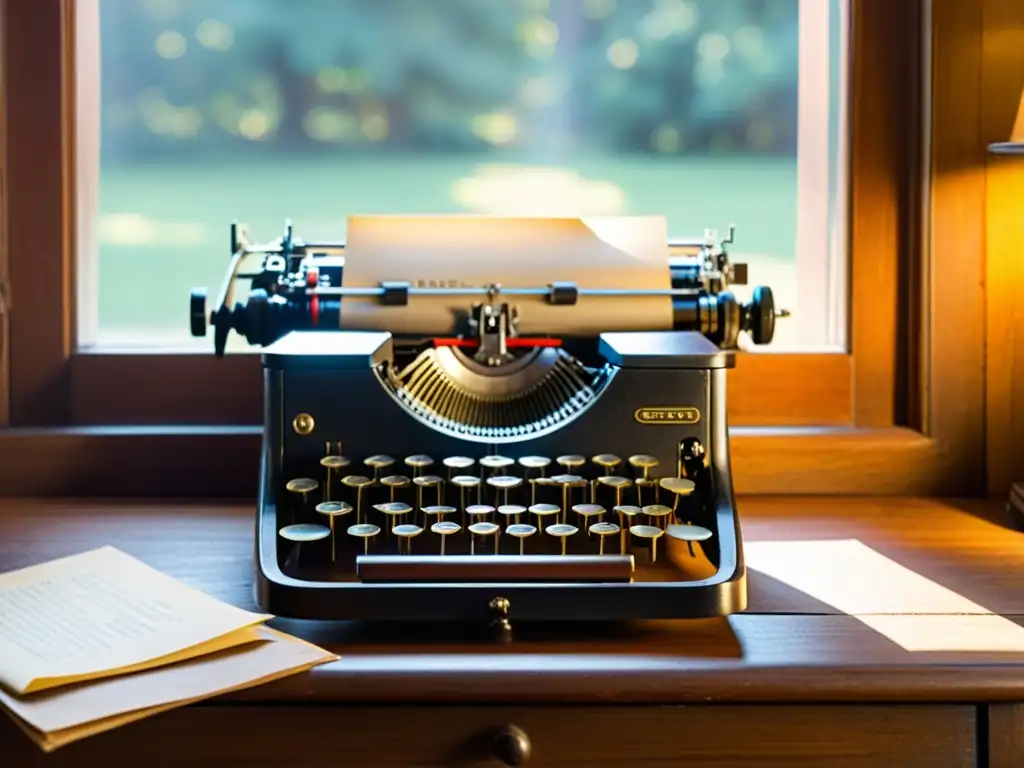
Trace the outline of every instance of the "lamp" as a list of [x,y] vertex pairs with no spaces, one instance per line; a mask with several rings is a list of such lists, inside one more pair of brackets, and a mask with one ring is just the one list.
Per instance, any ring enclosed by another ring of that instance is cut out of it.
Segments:
[[[1015,122],[1010,134],[1009,141],[994,143],[989,146],[989,151],[994,154],[1013,155],[1024,155],[1024,90],[1022,92]],[[1024,482],[1019,482],[1012,485],[1007,506],[1007,511],[1014,526],[1019,530],[1024,530]]]

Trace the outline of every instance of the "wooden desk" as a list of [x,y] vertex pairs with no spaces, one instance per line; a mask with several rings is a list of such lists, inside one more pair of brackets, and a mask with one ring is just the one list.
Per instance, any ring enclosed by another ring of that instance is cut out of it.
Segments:
[[[273,625],[339,652],[341,660],[303,675],[152,718],[45,755],[0,717],[0,765],[18,768],[106,765],[145,766],[451,766],[485,765],[492,730],[512,723],[525,731],[532,745],[531,766],[747,766],[1020,766],[1024,764],[1024,684],[1024,653],[911,653],[867,626],[777,581],[751,572],[749,611],[725,620],[641,623],[629,626],[517,627],[517,642],[503,648],[459,638],[460,628],[399,626],[385,629],[276,620]],[[1001,504],[896,500],[742,499],[741,508],[745,540],[853,538],[991,610],[1018,622],[1024,617],[1024,536],[996,523]],[[0,572],[109,543],[221,599],[252,609],[252,509],[249,505],[0,501]]]

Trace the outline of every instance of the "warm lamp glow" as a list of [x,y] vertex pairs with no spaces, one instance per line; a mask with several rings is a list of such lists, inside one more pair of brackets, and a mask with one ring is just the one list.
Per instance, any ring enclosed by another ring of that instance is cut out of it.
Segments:
[[1022,92],[1016,119],[1010,134],[1009,141],[990,145],[989,150],[995,153],[1008,154],[1024,154],[1024,90]]

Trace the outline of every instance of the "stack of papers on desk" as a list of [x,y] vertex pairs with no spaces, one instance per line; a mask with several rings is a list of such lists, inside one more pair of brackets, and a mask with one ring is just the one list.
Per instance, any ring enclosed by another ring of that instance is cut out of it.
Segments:
[[248,612],[216,600],[173,579],[114,548],[107,547],[0,575],[0,704],[26,734],[47,751],[91,735],[185,704],[281,678],[339,657],[262,624],[272,616]]

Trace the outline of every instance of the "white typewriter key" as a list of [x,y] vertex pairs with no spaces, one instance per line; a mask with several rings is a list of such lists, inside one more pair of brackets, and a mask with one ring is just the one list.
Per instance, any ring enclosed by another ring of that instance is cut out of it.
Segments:
[[406,503],[399,501],[373,505],[375,509],[388,516],[392,521],[387,530],[391,530],[392,526],[402,517],[412,511],[413,507]]
[[690,480],[685,478],[671,477],[666,477],[659,481],[660,487],[674,494],[674,499],[672,508],[673,514],[677,513],[681,497],[685,497],[691,495],[695,489],[695,484]]
[[473,458],[462,456],[445,457],[442,461],[443,465],[448,468],[448,476],[450,482],[453,475],[453,470],[465,470],[473,466],[476,462]]
[[557,515],[562,509],[557,505],[546,503],[532,504],[527,510],[538,518],[538,526],[540,526],[542,522],[542,518],[553,515]]
[[591,460],[593,463],[606,469],[611,469],[621,464],[622,460],[619,456],[612,454],[599,454],[594,456]]
[[471,549],[470,555],[475,555],[475,539],[472,537],[476,535],[487,536],[495,536],[494,554],[498,553],[498,537],[500,530],[500,526],[490,522],[478,522],[471,525],[467,529],[471,535],[470,543]]
[[614,523],[602,522],[598,522],[589,527],[589,532],[599,537],[599,554],[603,555],[605,547],[605,538],[616,534],[620,532],[620,527]]
[[357,489],[356,508],[357,523],[362,523],[362,493],[364,488],[372,484],[373,480],[367,477],[358,475],[350,475],[342,478],[342,484],[348,487],[353,487]]
[[604,507],[597,504],[585,503],[574,505],[572,508],[576,514],[583,518],[583,527],[589,530],[590,526],[588,521],[591,517],[603,515],[606,511]]
[[542,475],[545,468],[551,464],[551,459],[546,457],[538,456],[523,456],[518,461],[521,466],[527,469],[535,469],[540,470]]
[[603,476],[596,479],[599,484],[615,489],[616,496],[616,506],[622,505],[622,493],[625,488],[632,484],[632,480],[628,478],[620,476]]
[[660,519],[671,515],[673,510],[667,506],[658,504],[644,506],[642,509],[643,514],[647,516],[652,526],[657,518],[659,521]]
[[412,481],[407,476],[399,475],[389,475],[380,480],[381,485],[389,488],[390,495],[389,498],[393,503],[396,499],[396,494],[398,489],[409,485]]
[[519,539],[519,550],[520,556],[524,554],[525,539],[533,535],[537,532],[537,528],[533,525],[516,523],[509,526],[506,530],[506,534]]
[[[394,527],[392,531],[399,540],[399,554],[411,554],[411,549],[412,539],[423,532],[423,528],[417,525],[411,524],[402,524]],[[402,551],[403,547],[401,542],[405,541],[404,549],[404,553]]]
[[455,522],[447,521],[441,521],[431,525],[431,531],[441,537],[440,554],[444,556],[447,536],[457,533],[461,530],[461,526]]
[[660,528],[655,526],[645,525],[635,525],[630,527],[630,531],[633,535],[643,539],[649,539],[651,542],[651,563],[656,562],[657,552],[657,540],[665,532]]
[[354,537],[364,539],[364,554],[368,554],[369,548],[369,540],[379,534],[380,530],[378,526],[371,524],[357,524],[347,528],[347,533]]
[[644,454],[629,456],[628,462],[633,467],[642,470],[642,475],[643,479],[647,479],[651,469],[658,466],[659,462],[657,458],[653,456]]
[[280,529],[279,533],[281,537],[287,540],[298,543],[303,543],[317,541],[325,539],[330,535],[330,529],[326,526],[314,524],[303,523],[301,524],[295,524],[286,526]]
[[328,516],[330,525],[332,562],[336,560],[335,531],[334,518],[348,514],[353,511],[353,507],[346,502],[326,501],[316,505],[316,512]]
[[437,489],[436,496],[437,494],[436,504],[442,503],[442,485],[444,481],[442,477],[434,475],[421,475],[412,479],[417,487],[417,506],[422,508],[423,502],[423,489],[433,487]]
[[414,477],[418,474],[420,470],[432,465],[434,462],[433,458],[424,454],[418,454],[407,457],[405,460],[406,465],[414,469]]
[[689,542],[709,540],[712,536],[712,531],[704,527],[695,525],[683,524],[671,524],[666,530],[666,534],[675,539]]
[[448,505],[431,505],[421,508],[425,515],[433,517],[437,517],[439,521],[442,521],[445,515],[452,514],[458,511],[456,508]]
[[466,505],[466,489],[476,487],[477,489],[477,501],[480,501],[480,490],[481,481],[479,477],[468,475],[459,475],[452,478],[452,484],[460,488],[460,508],[464,510]]
[[[350,460],[339,454],[331,454],[329,453],[320,459],[320,465],[326,469],[326,475],[324,487],[324,499],[325,501],[330,499],[332,481],[335,471],[342,469],[350,464]],[[327,444],[328,452],[330,449],[330,443]]]
[[620,553],[625,555],[626,543],[626,530],[630,527],[632,519],[643,513],[640,507],[632,505],[617,505],[612,510],[618,515],[619,525],[621,529],[620,544]]
[[586,458],[584,456],[576,454],[570,455],[563,455],[556,458],[556,463],[559,465],[568,469],[572,469],[584,466],[586,462]]
[[492,487],[496,489],[496,493],[502,494],[502,500],[504,504],[508,504],[508,491],[522,485],[522,478],[506,475],[498,475],[487,478],[486,482]]
[[526,507],[520,505],[510,504],[506,504],[498,507],[497,512],[507,518],[513,518],[513,524],[519,523],[520,515],[528,510]]
[[567,539],[578,532],[578,528],[568,524],[554,524],[545,528],[545,532],[560,539],[561,541],[561,553],[563,556],[567,554]]
[[[319,487],[319,482],[311,478],[296,478],[289,481],[286,485],[286,490],[293,494],[301,496],[303,511],[304,515],[307,510],[308,494]],[[292,518],[294,521],[294,509],[292,512]]]
[[374,470],[374,480],[377,480],[381,469],[392,466],[395,461],[393,457],[381,454],[377,454],[369,457],[364,460],[364,464]]
[[515,460],[508,457],[497,455],[493,455],[480,458],[479,462],[482,467],[495,471],[513,465]]
[[465,512],[472,520],[486,520],[496,509],[494,506],[482,504],[474,504],[465,508]]

